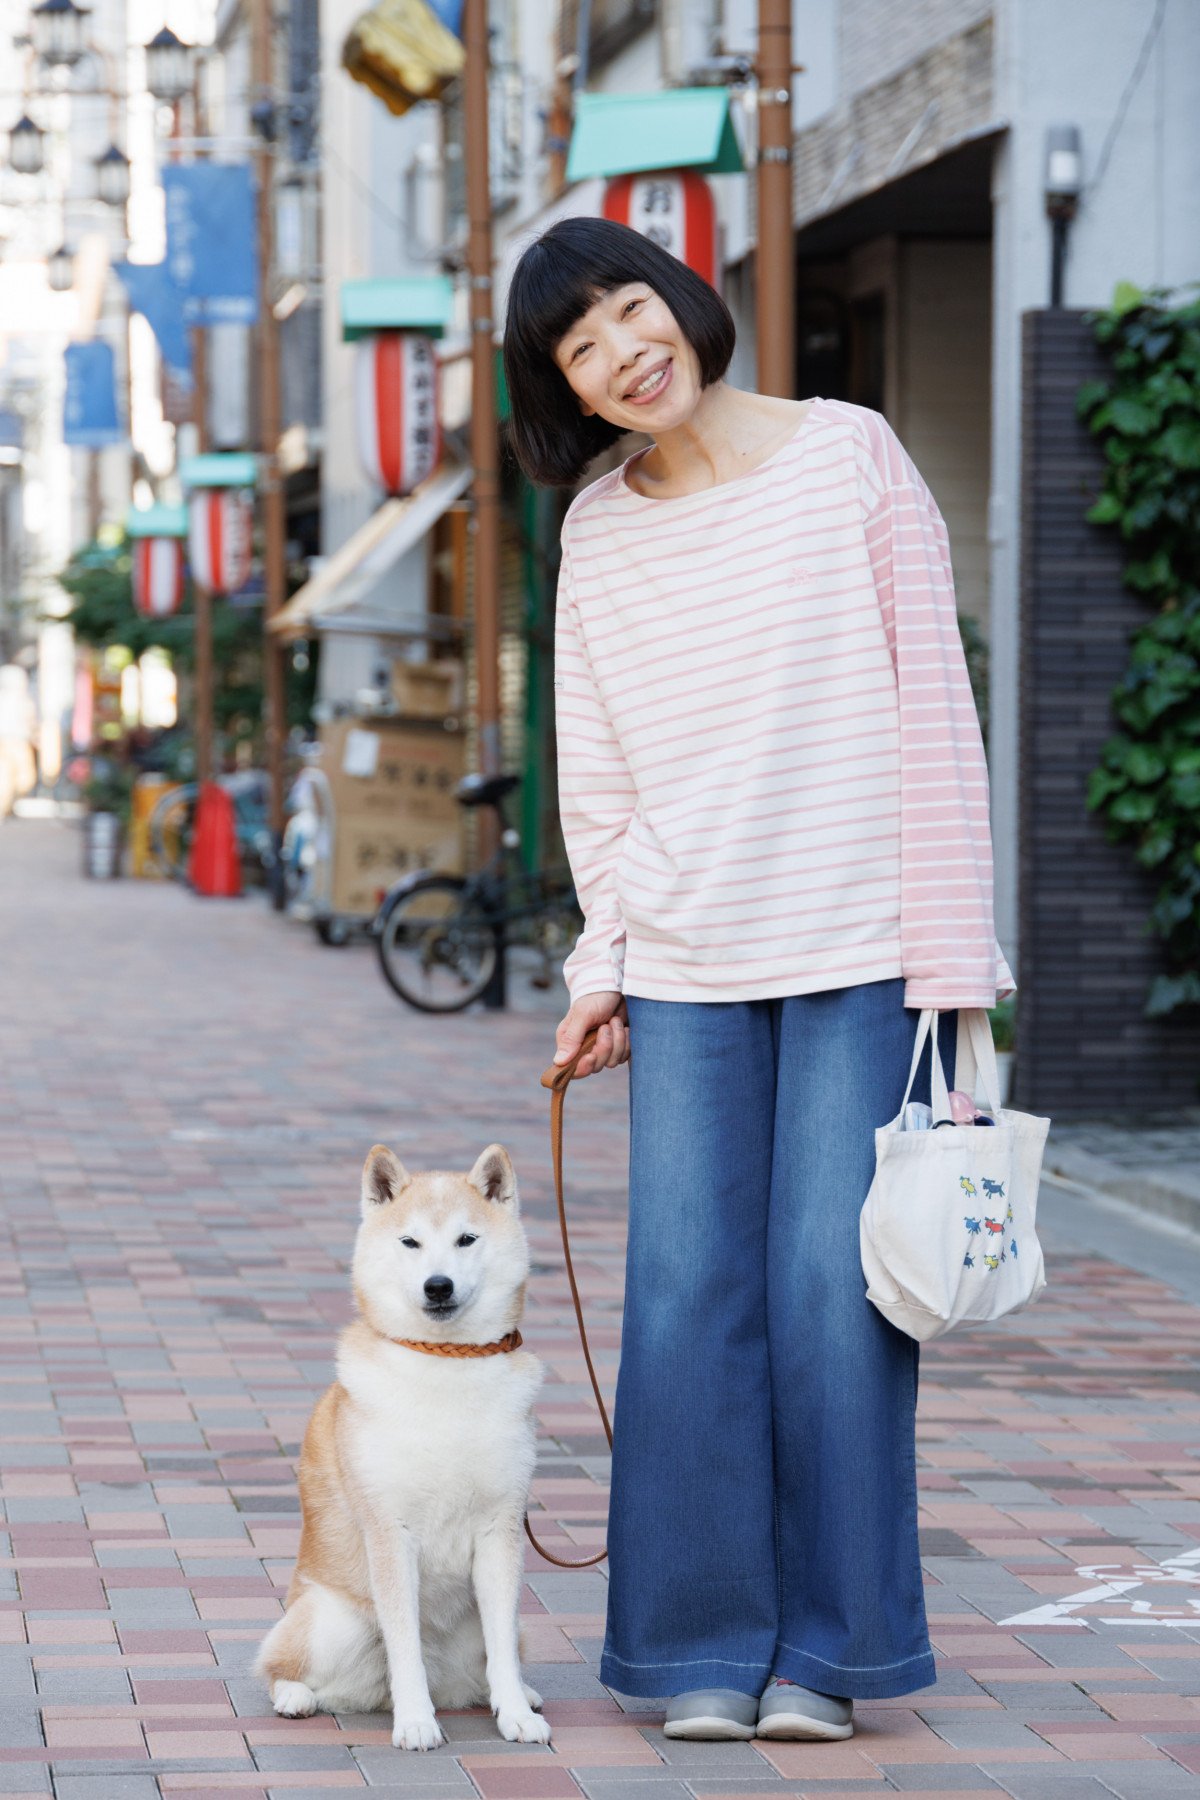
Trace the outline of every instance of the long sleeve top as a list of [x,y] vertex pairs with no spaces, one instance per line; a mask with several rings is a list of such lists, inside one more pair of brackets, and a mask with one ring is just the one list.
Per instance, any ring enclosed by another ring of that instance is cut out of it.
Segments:
[[981,734],[958,629],[947,532],[931,493],[892,429],[873,409],[817,398],[792,439],[749,473],[694,494],[650,500],[625,481],[626,462],[576,497],[564,521],[554,644],[561,830],[586,924],[563,968],[571,999],[606,988],[658,999],[703,1001],[785,996],[903,976],[909,1008],[989,1007],[1015,987],[994,935],[988,777]]

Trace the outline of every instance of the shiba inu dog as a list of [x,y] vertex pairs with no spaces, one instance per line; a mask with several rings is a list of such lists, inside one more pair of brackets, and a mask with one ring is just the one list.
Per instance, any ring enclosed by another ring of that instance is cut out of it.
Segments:
[[363,1712],[392,1707],[395,1746],[429,1750],[444,1741],[434,1710],[490,1704],[504,1739],[548,1744],[551,1729],[537,1711],[541,1697],[521,1679],[518,1611],[523,1565],[523,1519],[536,1456],[533,1404],[544,1374],[539,1359],[517,1347],[529,1265],[515,1174],[505,1147],[491,1143],[467,1175],[443,1171],[409,1174],[389,1148],[373,1146],[362,1169],[362,1211],[351,1271],[358,1316],[338,1340],[337,1379],[317,1404],[307,1427],[300,1459],[301,1542],[284,1615],[268,1634],[255,1661],[277,1714],[297,1718],[319,1710]]

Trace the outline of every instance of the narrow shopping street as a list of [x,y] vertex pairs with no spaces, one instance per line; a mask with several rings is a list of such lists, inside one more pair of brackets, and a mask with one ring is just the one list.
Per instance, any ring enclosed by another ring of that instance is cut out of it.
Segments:
[[[673,1744],[662,1737],[660,1703],[614,1697],[598,1680],[606,1575],[560,1572],[527,1550],[527,1677],[544,1695],[553,1748],[504,1744],[487,1709],[441,1716],[449,1743],[426,1755],[393,1750],[386,1716],[278,1720],[248,1666],[265,1628],[279,1616],[299,1532],[294,1466],[309,1406],[330,1378],[330,1344],[349,1311],[346,1264],[357,1219],[359,1167],[371,1143],[387,1142],[410,1167],[467,1167],[496,1139],[513,1153],[534,1258],[525,1338],[546,1364],[533,1526],[561,1555],[580,1555],[603,1542],[608,1458],[577,1339],[554,1213],[543,1070],[561,1000],[515,983],[511,1011],[436,1019],[404,1009],[383,984],[367,944],[322,949],[308,928],[272,915],[260,898],[204,902],[158,883],[84,881],[76,825],[20,819],[0,827],[0,1224],[3,1230],[0,1600],[0,1795],[116,1800],[312,1797],[364,1789],[426,1800],[481,1794],[485,1800],[740,1800],[744,1796],[1003,1793],[1020,1800],[1146,1800],[1200,1792],[1200,1248],[1183,1234],[1051,1181],[1042,1202],[1051,1286],[1036,1310],[985,1335],[955,1337],[923,1354],[919,1453],[927,1601],[940,1681],[926,1693],[858,1706],[856,1736],[841,1745]],[[594,1349],[611,1395],[620,1341],[627,1072],[580,1083],[566,1105],[568,1201]]]

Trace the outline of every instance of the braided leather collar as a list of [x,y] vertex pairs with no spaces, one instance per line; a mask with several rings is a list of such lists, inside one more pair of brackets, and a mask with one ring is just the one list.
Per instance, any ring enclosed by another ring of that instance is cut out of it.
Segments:
[[480,1357],[515,1351],[523,1342],[520,1330],[514,1329],[501,1339],[485,1344],[475,1344],[423,1341],[398,1338],[390,1338],[390,1342],[428,1354],[450,1357]]

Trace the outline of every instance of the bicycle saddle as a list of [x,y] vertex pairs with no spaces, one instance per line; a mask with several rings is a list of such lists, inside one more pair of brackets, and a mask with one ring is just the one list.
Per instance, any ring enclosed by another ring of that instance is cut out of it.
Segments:
[[475,772],[462,777],[456,789],[456,797],[463,806],[474,806],[496,803],[521,783],[519,774],[504,774],[488,776]]

